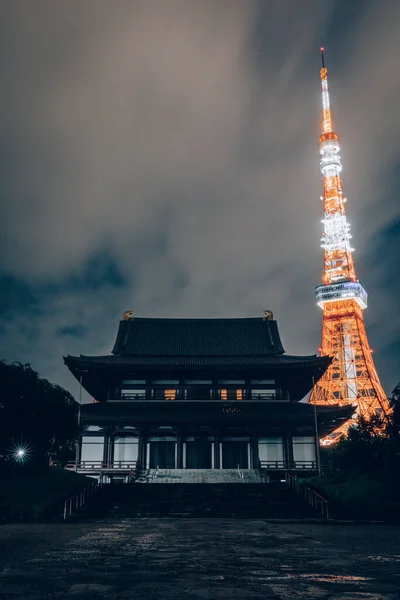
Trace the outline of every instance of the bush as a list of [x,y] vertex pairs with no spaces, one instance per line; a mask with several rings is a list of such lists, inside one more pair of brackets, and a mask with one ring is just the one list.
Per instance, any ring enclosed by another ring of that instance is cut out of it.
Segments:
[[25,447],[29,454],[29,462],[30,466],[39,465],[48,465],[50,456],[65,462],[74,455],[75,442],[80,432],[77,420],[78,405],[70,393],[40,377],[29,365],[23,365],[19,363],[10,364],[0,361],[0,468],[5,469],[15,458],[15,454],[17,447]]
[[3,479],[0,495],[0,516],[3,521],[38,520],[61,515],[64,501],[83,488],[93,483],[93,479],[73,472],[55,468],[35,469],[16,471]]

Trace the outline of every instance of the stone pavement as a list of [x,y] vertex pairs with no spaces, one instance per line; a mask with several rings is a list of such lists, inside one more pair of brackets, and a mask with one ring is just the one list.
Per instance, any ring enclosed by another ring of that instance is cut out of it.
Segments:
[[[14,600],[71,599],[217,600],[221,599],[262,600],[340,600],[400,600],[400,530],[386,525],[370,525],[282,523],[248,519],[136,519],[114,520],[109,519],[101,522],[42,525],[0,525],[0,599]],[[31,527],[36,529],[29,545],[26,541],[26,533]],[[18,535],[21,539],[21,550],[18,554]],[[9,546],[12,550],[9,554],[5,551]]]

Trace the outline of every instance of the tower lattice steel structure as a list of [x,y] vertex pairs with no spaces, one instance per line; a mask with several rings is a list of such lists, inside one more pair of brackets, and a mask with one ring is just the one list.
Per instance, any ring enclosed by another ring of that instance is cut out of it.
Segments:
[[[361,282],[356,278],[352,253],[350,227],[346,217],[345,204],[346,200],[343,196],[341,176],[342,168],[338,136],[333,130],[328,87],[327,70],[324,63],[324,49],[321,48],[322,66],[320,72],[322,88],[322,133],[320,137],[320,165],[324,189],[322,199],[324,206],[324,231],[321,238],[324,257],[323,283],[315,288],[316,300],[323,312],[322,338],[320,354],[333,357],[332,363],[320,381],[314,387],[310,399],[311,404],[354,404],[356,413],[368,417],[374,414],[387,415],[390,411],[390,405],[380,382],[373,360],[367,337],[362,311],[367,307],[367,291]],[[349,423],[335,431],[322,441],[326,444],[335,443],[347,430]]]

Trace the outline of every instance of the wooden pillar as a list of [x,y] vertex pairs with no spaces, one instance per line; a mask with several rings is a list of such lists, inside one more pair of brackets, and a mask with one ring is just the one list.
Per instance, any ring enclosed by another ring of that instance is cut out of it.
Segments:
[[293,468],[294,466],[294,461],[293,444],[292,433],[287,433],[287,434],[284,439],[285,439],[284,450],[284,458],[287,468]]
[[76,444],[76,455],[75,462],[76,460],[75,469],[76,470],[78,469],[78,465],[80,465],[82,456],[82,435],[81,435],[78,440]]
[[147,441],[147,437],[144,436],[140,434],[139,437],[138,458],[139,468],[142,469],[146,469],[146,459]]
[[214,436],[214,469],[220,469],[221,467],[220,454],[220,448],[221,442],[220,437],[221,436],[218,435]]
[[108,460],[110,464],[113,464],[114,460],[115,439],[115,435],[113,433],[109,438],[109,445],[108,456]]
[[182,469],[183,467],[183,438],[180,432],[177,435],[177,442],[176,440],[177,446],[177,453],[176,468],[178,469]]
[[258,440],[258,436],[253,435],[255,436],[251,436],[250,440],[251,448],[251,463],[250,468],[254,469],[258,469],[259,467],[259,457]]
[[315,431],[314,440],[315,464],[316,468],[317,469],[319,474],[321,474],[322,468],[322,466],[320,462],[320,454],[318,433],[319,432]]
[[143,467],[141,468],[146,469],[147,467],[147,463],[148,457],[147,458],[148,443],[148,437],[144,437],[143,440]]
[[138,464],[138,468],[141,469],[143,468],[143,439],[141,433],[142,432],[139,432],[138,443],[138,456],[137,460]]
[[109,461],[109,450],[110,440],[110,436],[108,431],[107,430],[104,434],[103,456],[103,465],[106,467]]

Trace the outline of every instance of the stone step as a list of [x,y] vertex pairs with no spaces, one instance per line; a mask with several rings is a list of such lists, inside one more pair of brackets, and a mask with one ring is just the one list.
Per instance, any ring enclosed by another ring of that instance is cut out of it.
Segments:
[[258,470],[218,469],[150,469],[142,472],[136,482],[141,484],[158,483],[170,484],[187,483],[195,484],[196,483],[202,484],[215,483],[255,483],[262,484],[263,480]]
[[208,484],[182,484],[162,486],[158,484],[137,485],[133,484],[112,484],[104,486],[86,510],[87,516],[111,515],[115,517],[178,517],[231,517],[256,518],[300,518],[312,516],[313,512],[309,506],[301,501],[291,488],[284,484],[242,484],[238,483]]

